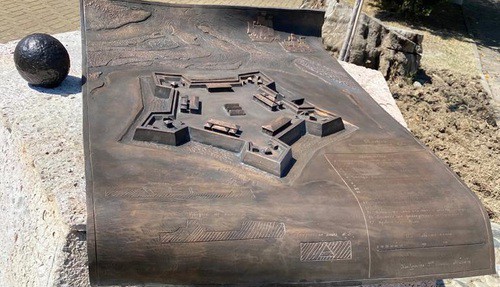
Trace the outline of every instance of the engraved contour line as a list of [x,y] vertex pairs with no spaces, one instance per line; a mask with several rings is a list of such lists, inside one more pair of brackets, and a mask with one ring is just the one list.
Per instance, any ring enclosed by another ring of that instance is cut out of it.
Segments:
[[325,154],[324,156],[327,161],[333,169],[338,175],[353,195],[357,202],[359,206],[364,220],[366,232],[367,233],[368,253],[368,277],[370,280],[371,276],[371,251],[370,236],[366,216],[358,198],[355,193],[347,183],[338,171]]

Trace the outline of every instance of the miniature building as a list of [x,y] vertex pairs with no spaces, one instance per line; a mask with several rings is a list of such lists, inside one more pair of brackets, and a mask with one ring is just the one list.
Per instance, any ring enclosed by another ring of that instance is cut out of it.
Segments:
[[259,15],[256,21],[253,21],[251,25],[249,21],[247,24],[247,33],[252,41],[263,42],[271,42],[275,40],[279,39],[279,35],[276,34],[273,28],[273,23],[272,19],[267,15]]
[[342,119],[339,117],[334,116],[318,110],[317,109],[313,111],[308,111],[300,114],[300,118],[304,118],[306,123],[306,128],[308,133],[314,135],[323,137],[331,134],[335,133],[344,129],[344,125]]
[[311,47],[307,44],[305,36],[301,36],[297,37],[296,35],[292,33],[286,40],[280,43],[280,44],[286,51],[299,53],[308,52],[312,51]]
[[306,101],[305,100],[304,98],[298,98],[288,101],[287,101],[284,103],[285,105],[296,113],[299,113],[307,111],[314,110],[315,109],[313,105]]
[[229,92],[233,91],[232,86],[231,84],[225,83],[207,83],[206,86],[209,92]]
[[262,126],[262,131],[267,134],[271,136],[274,136],[285,129],[286,128],[291,125],[291,120],[290,118],[281,116],[270,123]]
[[190,88],[206,88],[210,92],[232,91],[232,88],[235,87],[242,86],[241,80],[237,77],[227,77],[229,78],[206,79],[190,79],[184,78],[187,84],[186,85]]
[[255,100],[260,103],[264,106],[272,111],[277,111],[277,110],[282,108],[283,106],[283,102],[281,101],[281,97],[279,94],[267,87],[260,87],[259,90],[259,94],[254,95],[254,100]]
[[280,177],[290,168],[290,164],[292,160],[292,154],[291,147],[279,142],[280,141],[272,140],[265,146],[261,147],[255,145],[251,142],[248,143],[242,154],[242,161],[245,163]]
[[190,96],[189,105],[189,109],[191,113],[199,113],[200,111],[200,101],[198,96]]
[[189,101],[188,96],[181,96],[180,101],[180,108],[181,112],[188,113],[189,111]]
[[231,116],[241,116],[246,115],[245,111],[242,108],[238,103],[230,103],[228,104],[224,104],[224,110]]
[[305,125],[305,120],[300,120],[293,123],[288,127],[278,133],[275,137],[284,143],[291,146],[292,145],[303,136],[307,133],[306,124]]
[[217,132],[222,133],[233,136],[237,136],[240,131],[240,126],[225,122],[218,120],[210,119],[205,125],[204,127],[205,129]]
[[133,139],[135,140],[152,142],[156,143],[176,146],[189,141],[189,132],[187,126],[163,114],[151,114],[144,124],[144,125],[136,129]]
[[275,90],[275,84],[273,80],[262,72],[253,72],[251,73],[240,74],[239,77],[241,83],[242,81],[242,84],[249,84],[262,85],[274,90]]
[[[274,79],[259,71],[239,74],[234,77],[210,78],[191,78],[176,74],[153,73],[154,85],[151,89],[144,89],[143,94],[153,90],[152,97],[144,101],[149,115],[134,131],[133,139],[169,145],[179,145],[191,140],[239,154],[242,162],[281,177],[293,165],[292,152],[292,145],[306,134],[324,137],[344,129],[342,119],[324,110],[319,109],[307,101],[300,95],[283,96],[277,91]],[[142,77],[141,85],[150,85],[150,81]],[[235,99],[244,96],[236,102],[223,103],[227,99]],[[258,92],[252,95],[248,91],[253,85]],[[290,40],[300,43],[301,39],[291,35]],[[243,120],[235,118],[233,123],[229,117],[245,116]],[[266,140],[270,141],[264,145],[254,144],[254,142],[261,143]],[[242,134],[242,127],[250,131]],[[262,108],[272,112],[257,111]],[[246,111],[242,108],[241,103],[245,104]],[[207,114],[214,117],[207,120]],[[243,94],[241,88],[245,86]],[[206,105],[202,110],[202,103]],[[261,118],[265,120],[263,125]]]
[[176,88],[178,87],[178,83],[181,83],[183,77],[180,75],[172,74],[154,73],[153,76],[156,86],[158,86]]
[[180,107],[180,111],[184,113],[193,113],[195,114],[200,112],[200,104],[199,97],[197,96],[181,96],[179,105]]

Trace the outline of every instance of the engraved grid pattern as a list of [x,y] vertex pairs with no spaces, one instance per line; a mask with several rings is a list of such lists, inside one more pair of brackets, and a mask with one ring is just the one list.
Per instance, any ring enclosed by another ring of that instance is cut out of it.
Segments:
[[160,233],[160,243],[187,243],[202,242],[225,241],[274,238],[282,238],[285,233],[285,223],[277,222],[247,221],[242,224],[242,228],[238,230],[220,231],[208,231],[204,228],[200,226],[196,226],[193,230],[186,232],[183,230],[178,230],[174,232],[164,232]]
[[183,190],[168,192],[159,192],[158,190],[143,188],[141,189],[122,190],[114,189],[105,191],[105,196],[108,197],[139,198],[156,198],[160,199],[183,200],[206,199],[204,200],[217,199],[244,198],[249,198],[253,197],[252,191],[250,189],[238,190],[233,190],[214,192],[198,192],[190,190]]
[[301,261],[324,261],[345,260],[352,259],[352,245],[351,241],[334,241],[332,242],[310,242],[300,243],[301,256],[300,257]]

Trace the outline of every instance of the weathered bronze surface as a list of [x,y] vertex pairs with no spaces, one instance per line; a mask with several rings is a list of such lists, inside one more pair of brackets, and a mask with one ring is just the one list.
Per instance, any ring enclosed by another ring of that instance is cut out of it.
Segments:
[[489,221],[478,199],[457,177],[454,173],[372,100],[322,47],[320,36],[323,13],[318,11],[266,9],[231,7],[176,6],[136,2],[82,0],[84,61],[84,117],[88,210],[88,238],[90,277],[93,284],[158,283],[185,284],[357,283],[405,281],[479,275],[494,273],[494,255]]

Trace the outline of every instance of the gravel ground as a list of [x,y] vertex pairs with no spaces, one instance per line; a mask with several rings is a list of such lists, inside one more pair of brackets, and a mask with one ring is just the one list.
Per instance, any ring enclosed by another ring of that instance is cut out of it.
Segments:
[[413,134],[428,146],[456,172],[469,187],[480,197],[492,220],[499,222],[500,218],[500,131],[495,120],[495,115],[489,97],[482,87],[479,76],[462,75],[446,70],[427,70],[427,75],[420,74],[415,77],[417,81],[413,82],[406,79],[394,79],[389,82],[390,89]]

